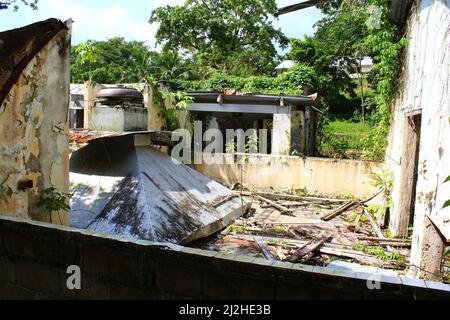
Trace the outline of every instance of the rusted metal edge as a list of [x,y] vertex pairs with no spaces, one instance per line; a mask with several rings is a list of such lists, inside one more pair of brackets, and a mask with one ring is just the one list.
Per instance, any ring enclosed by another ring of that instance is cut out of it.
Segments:
[[172,139],[173,131],[136,131],[138,132],[114,133],[110,134],[112,135],[108,135],[97,137],[93,137],[95,138],[89,140],[88,143],[95,141],[102,140],[114,139],[119,137],[130,136],[142,135],[149,136],[151,140],[154,145],[173,147],[175,143]]
[[[6,53],[3,58],[0,53],[1,61],[4,61],[19,50],[28,45],[29,41],[34,41],[31,50],[25,54],[13,68],[9,77],[0,89],[0,106],[4,102],[14,84],[15,84],[25,68],[36,55],[57,35],[64,30],[69,30],[69,28],[60,20],[52,18],[47,20],[35,23],[24,27],[6,31],[0,33],[0,40],[6,36],[10,37],[15,34],[25,34],[25,39],[17,39],[17,41],[21,41],[21,45],[14,50]],[[31,31],[36,30],[36,33]]]
[[303,1],[303,2],[287,6],[279,9],[274,15],[275,17],[292,12],[304,9],[322,4],[328,1],[329,0],[311,0],[307,1]]

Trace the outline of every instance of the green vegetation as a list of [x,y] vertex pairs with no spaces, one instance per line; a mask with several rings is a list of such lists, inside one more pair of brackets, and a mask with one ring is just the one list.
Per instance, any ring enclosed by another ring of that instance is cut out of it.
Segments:
[[[153,84],[161,79],[167,81],[178,91],[220,90],[277,94],[295,94],[319,93],[322,103],[320,107],[328,116],[319,118],[318,139],[321,156],[381,160],[384,156],[391,117],[390,107],[396,91],[401,69],[401,53],[407,41],[403,38],[404,26],[395,24],[389,18],[390,0],[331,0],[319,6],[325,17],[316,24],[316,33],[303,39],[287,39],[280,30],[275,29],[269,18],[278,9],[274,0],[217,0],[187,0],[183,6],[168,6],[157,8],[151,13],[150,22],[159,24],[156,41],[163,47],[161,52],[150,51],[143,43],[116,38],[105,41],[89,41],[74,48],[72,54],[72,81],[78,83],[88,80],[100,83],[124,83],[145,82]],[[365,56],[371,56],[377,65],[372,72],[355,80],[350,74],[358,74],[358,62]],[[296,66],[278,76],[273,76],[274,67],[283,59],[291,59],[297,62]],[[284,48],[290,43],[290,52],[282,57],[277,54],[276,46]],[[162,110],[170,120],[175,110]]]
[[20,5],[27,6],[33,9],[33,10],[37,10],[39,0],[1,0],[0,3],[0,10],[7,9],[11,9],[11,7],[14,11],[18,11]]
[[371,0],[371,14],[367,22],[369,33],[365,41],[366,47],[377,62],[372,77],[372,86],[375,90],[376,113],[377,123],[376,129],[371,132],[365,144],[365,151],[366,156],[374,158],[384,158],[386,147],[391,118],[391,105],[394,99],[400,78],[402,61],[401,56],[403,49],[406,45],[407,41],[404,37],[404,25],[399,25],[392,22],[390,18],[390,0]]
[[377,247],[369,247],[365,245],[355,245],[354,247],[353,245],[353,250],[363,252],[367,254],[375,256],[379,259],[389,261],[395,261],[399,263],[400,264],[405,264],[404,257],[397,252],[393,251],[394,252],[386,252],[383,248]]
[[[444,209],[450,207],[450,200],[447,200],[444,205],[443,208]],[[449,178],[448,176],[444,182],[445,183],[449,183],[450,181],[450,175]]]
[[72,52],[71,56],[72,66],[71,81],[74,83],[82,83],[88,80],[98,83],[125,83],[152,82],[156,80],[185,79],[195,78],[196,70],[189,60],[175,52],[171,52],[164,50],[159,53],[151,51],[143,42],[133,41],[127,41],[123,38],[117,37],[104,41],[88,41],[72,48]]
[[392,207],[393,203],[392,196],[391,196],[393,188],[393,183],[394,175],[392,171],[388,170],[384,170],[378,174],[372,174],[369,176],[373,181],[371,184],[379,190],[383,192],[384,197],[385,201],[384,201],[383,205],[373,205],[368,207],[369,211],[374,213],[379,216],[385,216],[388,210]]
[[280,30],[275,29],[269,17],[277,11],[277,6],[275,0],[188,0],[181,6],[166,6],[155,9],[151,15],[150,22],[161,24],[156,35],[157,41],[169,50],[185,52],[193,58],[193,62],[203,68],[203,73],[208,74],[210,70],[242,76],[248,76],[272,72],[276,64],[276,60],[278,56],[275,43],[284,49],[288,44],[288,40]]
[[38,204],[38,207],[44,209],[50,213],[57,212],[61,210],[66,211],[70,211],[70,205],[69,207],[68,202],[70,195],[65,194],[59,191],[56,188],[52,187],[45,190],[44,191]]
[[316,90],[319,86],[319,77],[313,68],[300,65],[298,65],[290,70],[276,77],[264,76],[259,76],[241,77],[218,73],[212,75],[209,79],[205,80],[192,81],[178,80],[171,81],[173,85],[181,90],[190,91],[215,90],[235,90],[243,92],[281,94],[302,94],[305,87],[311,88],[311,90]]
[[334,158],[361,158],[364,151],[363,144],[364,139],[368,136],[373,127],[369,124],[365,122],[364,126],[361,122],[356,122],[353,120],[335,120],[325,125],[323,129],[323,135],[320,141],[319,150],[322,155]]

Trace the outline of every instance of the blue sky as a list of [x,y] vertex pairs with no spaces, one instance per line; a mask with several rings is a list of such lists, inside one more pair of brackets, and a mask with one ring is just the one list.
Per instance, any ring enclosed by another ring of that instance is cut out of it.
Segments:
[[[75,21],[73,32],[73,43],[77,44],[89,39],[102,40],[116,36],[122,36],[129,40],[145,41],[151,47],[155,47],[155,35],[158,25],[149,25],[148,20],[153,9],[160,6],[169,5],[178,5],[183,4],[184,0],[79,0],[40,0],[38,12],[22,6],[17,13],[7,9],[0,11],[0,31],[15,28],[52,17],[64,20],[71,18]],[[274,21],[275,26],[283,31],[289,37],[301,38],[305,34],[313,34],[313,26],[321,17],[320,11],[315,8],[311,8],[285,15]],[[277,0],[277,5],[281,7],[299,2],[299,0]]]

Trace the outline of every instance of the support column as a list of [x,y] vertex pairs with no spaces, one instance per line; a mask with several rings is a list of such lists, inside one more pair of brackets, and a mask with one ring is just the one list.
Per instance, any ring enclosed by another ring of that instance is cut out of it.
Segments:
[[291,112],[288,113],[281,113],[273,115],[273,122],[272,145],[272,155],[290,155],[291,139]]
[[148,111],[148,131],[161,131],[162,127],[162,123],[160,113],[160,109],[157,104],[158,102],[154,92],[156,89],[152,85],[148,84],[144,86],[144,106]]
[[90,116],[92,112],[92,110],[95,105],[95,101],[97,93],[97,86],[92,83],[93,82],[88,81],[84,83],[84,125],[83,125],[85,129],[94,129],[96,128],[92,128],[90,121]]
[[395,235],[402,238],[407,238],[412,215],[413,215],[416,195],[416,190],[418,169],[420,141],[421,119],[421,114],[414,115],[410,114],[407,114],[404,119],[402,151],[400,173],[400,193],[397,205],[397,210],[394,211],[395,215],[393,218],[393,226]]
[[291,139],[292,149],[291,151],[296,153],[296,155],[305,154],[304,133],[304,115],[303,111],[293,111],[291,114]]
[[411,260],[410,275],[417,278],[434,281],[442,281],[442,263],[445,246],[445,242],[439,231],[427,215],[422,214],[420,215],[416,215],[412,249],[411,254]]

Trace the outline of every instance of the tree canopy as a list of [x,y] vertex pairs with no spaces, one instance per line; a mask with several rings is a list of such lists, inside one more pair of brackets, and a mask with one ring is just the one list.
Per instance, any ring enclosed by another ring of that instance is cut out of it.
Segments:
[[146,45],[142,42],[132,41],[128,42],[123,38],[118,37],[103,41],[88,41],[72,48],[72,82],[78,83],[90,80],[100,83],[128,83],[141,81],[143,76],[146,61],[151,53],[149,51]]
[[1,0],[0,3],[0,10],[4,9],[8,9],[13,8],[16,12],[19,8],[19,5],[23,5],[28,6],[33,9],[35,10],[39,7],[37,6],[39,1],[40,0]]
[[280,30],[275,29],[269,18],[277,11],[275,0],[187,0],[183,6],[167,6],[158,8],[153,11],[150,19],[150,23],[159,23],[159,28],[156,36],[158,43],[162,44],[168,51],[175,51],[184,50],[197,64],[209,67],[221,72],[226,72],[236,75],[249,75],[266,73],[273,70],[274,60],[277,56],[276,43],[284,48],[288,45],[288,40]]
[[306,36],[303,40],[295,39],[291,39],[291,49],[289,55],[290,58],[308,66],[313,67],[322,77],[322,92],[333,111],[336,106],[345,101],[343,94],[354,96],[356,83],[349,76],[348,71],[358,65],[358,61],[368,53],[365,47],[365,40],[368,33],[366,24],[367,16],[367,1],[361,0],[334,0],[324,4],[320,7],[325,16],[323,19],[316,24],[317,30],[313,36]]
[[143,42],[133,41],[127,41],[123,38],[117,37],[104,41],[88,41],[72,48],[72,82],[79,83],[89,80],[99,83],[130,83],[180,79],[186,80],[199,78],[199,71],[198,67],[186,58],[177,52],[169,51],[164,49],[160,52],[151,51]]

